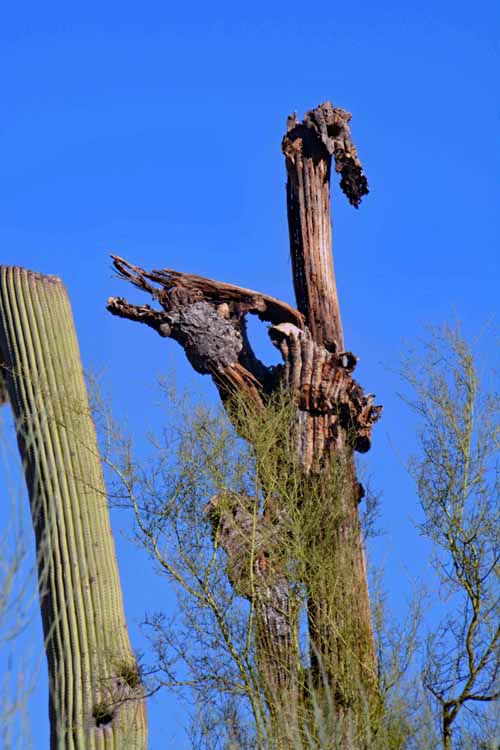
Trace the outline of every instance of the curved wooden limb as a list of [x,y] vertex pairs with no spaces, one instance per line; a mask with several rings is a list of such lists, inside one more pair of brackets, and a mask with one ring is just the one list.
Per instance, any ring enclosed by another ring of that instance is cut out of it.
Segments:
[[[205,301],[218,306],[224,304],[226,313],[230,316],[236,314],[240,316],[247,313],[256,314],[261,320],[276,324],[290,322],[302,329],[304,325],[304,317],[298,310],[278,299],[253,290],[200,276],[168,269],[148,271],[133,265],[119,256],[110,255],[119,277],[150,293],[154,299],[158,301],[166,311],[170,311],[189,302]],[[153,286],[150,281],[161,286]]]
[[[237,393],[247,394],[254,402],[262,405],[262,394],[269,391],[275,376],[273,368],[268,368],[255,356],[247,336],[245,314],[251,312],[278,319],[289,316],[302,326],[301,316],[291,308],[288,316],[286,304],[278,302],[268,311],[266,299],[256,293],[222,284],[217,295],[218,282],[168,271],[154,271],[150,273],[114,255],[113,260],[120,277],[147,292],[160,304],[162,309],[154,309],[149,305],[134,305],[121,297],[108,298],[107,308],[113,315],[146,324],[162,336],[174,339],[182,346],[193,368],[199,373],[211,375],[224,401]],[[149,282],[152,278],[159,286],[154,286]]]

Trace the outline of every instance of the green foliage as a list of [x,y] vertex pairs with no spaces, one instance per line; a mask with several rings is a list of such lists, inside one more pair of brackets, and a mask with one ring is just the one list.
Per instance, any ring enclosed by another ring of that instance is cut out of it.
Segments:
[[[103,441],[109,448],[105,458],[114,476],[112,495],[115,503],[133,509],[136,542],[147,550],[158,572],[174,585],[178,602],[175,614],[149,613],[143,622],[153,650],[147,672],[151,691],[161,685],[176,689],[197,706],[193,716],[193,747],[217,748],[244,747],[274,750],[281,747],[330,748],[345,747],[346,737],[355,748],[403,748],[402,741],[378,696],[356,683],[359,663],[339,677],[337,686],[327,676],[332,670],[322,653],[313,654],[322,676],[318,684],[311,672],[311,645],[306,614],[307,597],[324,593],[323,582],[328,575],[340,588],[330,585],[328,607],[347,606],[355,613],[357,604],[351,593],[352,567],[347,535],[342,555],[333,553],[332,535],[340,533],[346,520],[340,497],[345,498],[350,466],[348,459],[339,455],[322,474],[305,475],[297,459],[294,410],[285,393],[278,393],[264,411],[242,400],[234,400],[228,409],[232,424],[225,413],[179,395],[163,383],[168,409],[165,429],[160,438],[151,437],[150,462],[134,460],[131,442],[106,415],[99,420],[113,437]],[[289,687],[284,697],[268,683],[259,658],[259,611],[262,595],[258,566],[264,567],[267,587],[286,582],[288,612],[293,642],[288,670]],[[355,651],[346,632],[332,632],[344,654]],[[341,689],[346,706],[342,716],[336,707]]]
[[433,543],[434,552],[431,562],[439,581],[441,598],[446,602],[446,612],[437,628],[431,629],[427,638],[423,676],[425,686],[435,700],[441,727],[441,739],[445,750],[452,748],[452,734],[458,747],[468,745],[471,727],[475,719],[483,724],[483,738],[488,730],[485,709],[490,703],[496,706],[497,742],[500,735],[500,717],[497,712],[500,693],[500,403],[497,374],[485,372],[481,380],[478,368],[479,357],[465,340],[459,328],[431,329],[428,339],[416,351],[410,352],[404,364],[403,375],[412,392],[406,399],[419,418],[418,451],[411,461],[410,470],[416,482],[423,515],[419,531]]

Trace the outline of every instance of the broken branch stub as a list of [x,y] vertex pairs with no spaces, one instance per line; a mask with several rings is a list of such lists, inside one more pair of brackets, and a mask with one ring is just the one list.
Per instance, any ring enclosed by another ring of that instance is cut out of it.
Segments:
[[224,402],[235,393],[247,394],[256,403],[262,404],[262,395],[270,392],[275,388],[276,368],[266,367],[255,355],[249,343],[246,330],[246,313],[255,314],[262,320],[275,324],[289,322],[301,330],[304,326],[304,319],[300,312],[280,300],[252,290],[199,276],[167,269],[147,271],[130,263],[118,256],[112,255],[113,264],[120,278],[149,293],[163,310],[155,310],[148,305],[134,306],[121,297],[109,297],[107,308],[113,315],[144,323],[165,337],[170,337],[180,343],[194,369],[198,372],[211,375]]
[[283,150],[286,156],[293,142],[300,139],[302,142],[300,146],[306,158],[312,158],[317,161],[323,160],[327,161],[327,156],[333,157],[335,162],[335,171],[341,174],[340,186],[351,204],[358,209],[363,197],[369,193],[368,183],[350,133],[349,123],[352,118],[352,114],[340,108],[334,108],[331,102],[324,102],[314,109],[307,112],[302,123],[298,122],[296,114],[289,116],[287,124],[287,133],[283,141]]

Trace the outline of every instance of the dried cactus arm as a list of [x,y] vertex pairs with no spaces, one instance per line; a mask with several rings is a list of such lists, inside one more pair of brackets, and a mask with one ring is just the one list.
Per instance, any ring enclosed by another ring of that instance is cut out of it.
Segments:
[[147,736],[143,693],[126,626],[105,490],[94,426],[89,408],[71,310],[64,287],[58,278],[45,276],[14,267],[0,267],[0,348],[2,352],[2,372],[14,413],[19,447],[27,483],[36,538],[41,605],[49,672],[49,706],[52,750],[110,750],[117,747],[145,750]]
[[[201,374],[211,374],[223,401],[236,392],[244,392],[258,404],[262,404],[262,395],[274,388],[276,377],[275,368],[268,368],[255,356],[247,336],[246,313],[253,313],[270,322],[287,320],[301,330],[303,323],[302,315],[285,303],[254,291],[193,275],[167,270],[149,272],[116,256],[112,256],[114,265],[120,277],[150,294],[161,306],[161,311],[146,305],[134,305],[120,297],[109,297],[107,308],[113,315],[146,324],[162,336],[173,338],[181,345],[194,369]],[[152,287],[151,280],[160,285]]]

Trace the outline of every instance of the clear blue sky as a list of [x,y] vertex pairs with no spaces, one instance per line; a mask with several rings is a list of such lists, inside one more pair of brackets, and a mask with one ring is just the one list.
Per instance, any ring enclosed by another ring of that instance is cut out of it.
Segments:
[[[362,357],[357,377],[385,406],[383,420],[376,429],[368,466],[383,494],[383,525],[388,534],[373,552],[386,558],[389,585],[397,601],[407,588],[407,575],[425,575],[418,537],[408,518],[416,513],[416,500],[401,463],[411,446],[411,424],[396,396],[397,380],[389,369],[396,364],[404,338],[410,341],[422,333],[422,324],[461,318],[467,332],[476,333],[492,316],[498,322],[500,275],[498,256],[499,104],[499,50],[500,6],[495,2],[416,2],[301,3],[157,2],[55,3],[5,4],[0,25],[1,122],[0,261],[62,276],[71,297],[85,367],[103,371],[115,408],[138,432],[156,424],[154,379],[173,363],[181,378],[192,377],[179,347],[138,326],[110,317],[105,310],[105,297],[130,291],[111,275],[108,253],[113,251],[146,268],[173,267],[241,284],[293,301],[289,263],[284,187],[285,171],[280,145],[288,113],[306,111],[326,99],[353,112],[352,130],[372,191],[356,212],[333,187],[335,260],[347,346]],[[119,535],[128,519],[114,513],[127,610],[135,639],[142,612],[167,594],[150,573],[148,566]],[[181,737],[182,708],[165,694],[151,708],[151,749],[164,748],[171,736]],[[41,688],[31,706],[36,750],[47,747],[46,695]],[[212,397],[210,382],[199,379],[199,384]]]

